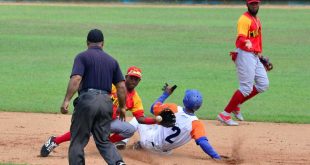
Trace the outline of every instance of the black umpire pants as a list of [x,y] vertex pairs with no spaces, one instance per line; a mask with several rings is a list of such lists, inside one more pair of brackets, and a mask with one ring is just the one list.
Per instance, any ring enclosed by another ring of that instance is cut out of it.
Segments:
[[99,151],[101,155],[104,159],[109,165],[114,165],[121,161],[122,163],[122,158],[113,144],[108,140],[110,133],[110,124],[112,120],[112,103],[111,99],[109,95],[96,92],[92,91],[88,91],[81,94],[78,99],[75,106],[71,121],[71,125],[70,129],[71,135],[69,150],[69,165],[85,165],[84,149],[88,142],[90,137],[90,133],[92,133],[94,140]]

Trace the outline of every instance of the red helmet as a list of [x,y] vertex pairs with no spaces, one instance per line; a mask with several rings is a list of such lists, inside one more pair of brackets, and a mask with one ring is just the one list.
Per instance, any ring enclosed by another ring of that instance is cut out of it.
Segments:
[[259,2],[258,3],[262,1],[259,0],[246,0],[247,4],[255,2]]
[[135,66],[130,66],[132,67],[129,67],[127,71],[127,75],[132,76],[133,76],[137,77],[141,79],[142,77],[142,70],[139,68]]

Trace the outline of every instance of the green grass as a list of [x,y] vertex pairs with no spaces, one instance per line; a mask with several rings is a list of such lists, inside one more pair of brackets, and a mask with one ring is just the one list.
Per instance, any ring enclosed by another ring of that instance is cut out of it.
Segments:
[[[75,55],[87,48],[85,43],[87,32],[92,28],[96,27],[102,29],[106,40],[104,49],[118,60],[124,73],[129,65],[137,65],[143,69],[143,79],[137,89],[143,101],[147,114],[151,104],[161,93],[160,89],[165,82],[178,85],[178,89],[167,101],[181,104],[185,88],[197,88],[204,94],[204,105],[197,113],[200,118],[207,119],[215,119],[216,115],[223,110],[238,85],[234,64],[229,59],[228,52],[234,49],[236,22],[238,18],[245,10],[244,8],[181,8],[125,7],[83,6],[14,6],[0,5],[0,111],[22,111],[54,113],[58,113],[66,88]],[[270,58],[274,64],[274,70],[269,73],[270,83],[270,90],[245,103],[242,107],[246,120],[257,121],[284,122],[295,123],[310,123],[310,86],[310,71],[309,66],[310,38],[307,34],[310,28],[310,9],[266,9],[262,7],[259,14],[263,23],[264,51]]]

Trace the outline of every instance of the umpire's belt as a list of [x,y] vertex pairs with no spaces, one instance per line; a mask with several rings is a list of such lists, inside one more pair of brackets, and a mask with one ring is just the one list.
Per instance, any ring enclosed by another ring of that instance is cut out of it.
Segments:
[[80,91],[79,90],[79,94],[85,93],[86,92],[90,92],[98,94],[104,94],[102,95],[107,94],[111,94],[109,92],[102,90],[90,88],[86,89],[84,89]]

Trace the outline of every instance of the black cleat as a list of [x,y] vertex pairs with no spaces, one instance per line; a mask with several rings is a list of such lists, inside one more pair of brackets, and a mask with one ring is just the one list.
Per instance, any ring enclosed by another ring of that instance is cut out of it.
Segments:
[[56,136],[51,136],[42,147],[40,153],[41,157],[47,157],[50,153],[50,152],[54,151],[52,150],[58,146],[54,141],[55,137]]
[[126,147],[126,143],[122,141],[117,142],[115,143],[115,147],[119,150],[124,150]]

